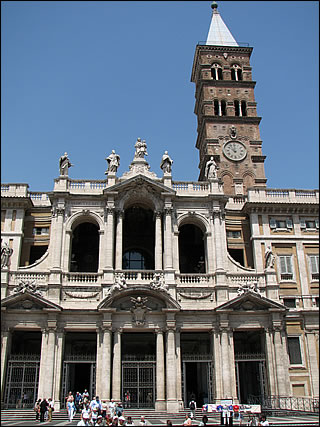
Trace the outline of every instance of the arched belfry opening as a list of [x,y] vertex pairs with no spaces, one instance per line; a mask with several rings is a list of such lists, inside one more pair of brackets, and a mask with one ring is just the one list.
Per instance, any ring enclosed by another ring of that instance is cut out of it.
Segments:
[[205,251],[204,240],[204,234],[202,230],[197,225],[191,224],[183,224],[179,229],[179,263],[180,273],[206,273]]
[[72,234],[71,252],[70,269],[71,272],[98,272],[99,256],[99,228],[97,224],[90,222],[84,222],[74,227]]
[[123,229],[123,255],[122,268],[129,270],[154,270],[155,266],[154,258],[155,238],[155,226],[154,213],[151,209],[144,206],[139,206],[135,205],[125,209]]

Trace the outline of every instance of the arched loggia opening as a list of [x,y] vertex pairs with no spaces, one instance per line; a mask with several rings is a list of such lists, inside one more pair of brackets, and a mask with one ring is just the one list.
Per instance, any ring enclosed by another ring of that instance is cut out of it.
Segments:
[[96,224],[89,222],[83,222],[75,227],[72,234],[71,252],[70,269],[71,272],[98,272],[99,256],[99,229]]
[[204,236],[202,230],[198,226],[191,224],[184,224],[179,229],[179,263],[180,273],[206,273],[205,253],[204,240]]
[[141,270],[154,270],[155,266],[154,256],[155,240],[155,225],[154,214],[151,209],[140,206],[133,206],[125,210],[123,229],[123,255],[122,268],[130,270],[134,269]]

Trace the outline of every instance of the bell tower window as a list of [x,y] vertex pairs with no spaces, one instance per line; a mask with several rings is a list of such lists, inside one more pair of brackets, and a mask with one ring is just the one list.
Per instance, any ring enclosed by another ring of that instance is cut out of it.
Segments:
[[211,69],[211,73],[213,80],[223,80],[222,68],[221,67],[219,64],[213,64],[213,65]]
[[234,81],[241,81],[242,79],[242,71],[240,67],[241,66],[235,65],[231,68],[231,79]]
[[226,101],[224,100],[214,100],[214,115],[217,116],[226,116]]
[[234,103],[235,112],[235,116],[247,116],[247,112],[246,103],[245,101],[241,101],[235,100]]

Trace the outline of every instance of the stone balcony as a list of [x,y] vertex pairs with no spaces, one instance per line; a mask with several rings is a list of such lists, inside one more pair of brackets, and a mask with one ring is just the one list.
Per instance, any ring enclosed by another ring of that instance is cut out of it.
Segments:
[[278,189],[268,189],[263,188],[259,189],[249,189],[247,199],[248,203],[270,203],[274,204],[279,203],[292,203],[297,204],[302,203],[315,204],[319,204],[319,191],[317,190]]

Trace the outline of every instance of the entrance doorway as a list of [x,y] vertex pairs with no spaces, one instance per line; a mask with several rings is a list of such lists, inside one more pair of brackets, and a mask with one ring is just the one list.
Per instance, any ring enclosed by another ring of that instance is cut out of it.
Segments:
[[190,400],[194,399],[198,408],[205,404],[212,402],[212,381],[213,377],[212,372],[212,361],[205,361],[183,360],[182,377],[182,381],[184,404],[188,408]]
[[90,400],[95,396],[95,373],[96,363],[92,361],[90,362],[86,362],[79,360],[81,361],[74,361],[70,362],[65,360],[63,366],[62,391],[61,401],[64,402],[67,395],[69,391],[72,391],[74,396],[78,390],[82,394],[85,389],[88,389]]
[[237,360],[236,365],[237,385],[238,391],[238,398],[241,403],[254,403],[258,400],[265,395],[265,362],[262,360],[238,361]]

